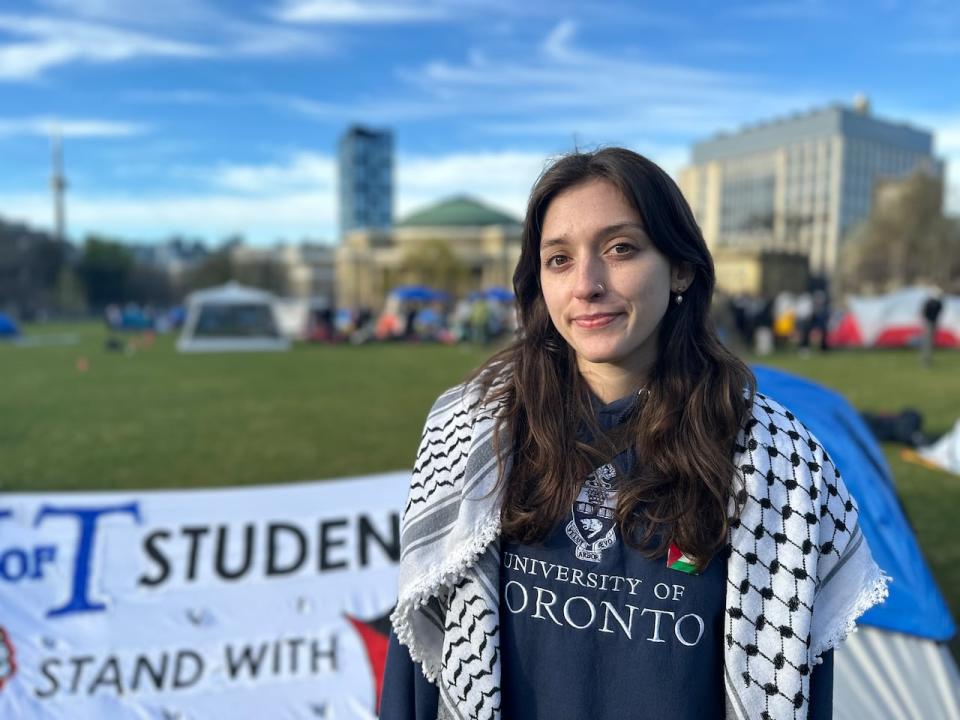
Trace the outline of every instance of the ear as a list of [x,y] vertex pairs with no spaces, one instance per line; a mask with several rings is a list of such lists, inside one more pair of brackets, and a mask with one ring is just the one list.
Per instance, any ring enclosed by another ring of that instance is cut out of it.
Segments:
[[687,262],[680,262],[671,266],[671,289],[673,292],[682,293],[692,284],[694,277],[694,270],[692,265]]

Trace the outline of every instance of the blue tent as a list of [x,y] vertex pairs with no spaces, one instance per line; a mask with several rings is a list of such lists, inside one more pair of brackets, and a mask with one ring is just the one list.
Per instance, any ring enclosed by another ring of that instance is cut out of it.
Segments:
[[859,623],[943,642],[954,636],[957,627],[923,557],[896,493],[893,481],[881,449],[856,410],[839,394],[807,380],[770,368],[754,367],[759,389],[793,411],[822,443],[843,475],[846,484],[858,503],[862,530],[878,564],[892,578],[887,601],[864,614]]
[[18,326],[11,317],[3,313],[0,313],[0,339],[10,339],[19,337],[20,333]]

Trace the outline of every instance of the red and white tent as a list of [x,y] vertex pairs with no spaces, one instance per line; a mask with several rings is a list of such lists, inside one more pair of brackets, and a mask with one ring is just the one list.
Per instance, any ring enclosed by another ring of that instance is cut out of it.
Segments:
[[[851,296],[847,298],[848,310],[828,334],[830,345],[836,347],[904,347],[920,343],[924,330],[923,305],[932,293],[931,289],[923,287],[912,287],[899,290],[878,297]],[[960,296],[943,295],[943,309],[938,320],[935,342],[938,347],[960,348]]]

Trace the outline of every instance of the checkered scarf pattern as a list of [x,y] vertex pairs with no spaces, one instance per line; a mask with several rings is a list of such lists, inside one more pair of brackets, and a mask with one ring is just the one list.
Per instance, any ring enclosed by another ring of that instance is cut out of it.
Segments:
[[[854,628],[856,617],[885,598],[887,580],[874,561],[859,529],[857,508],[826,451],[792,413],[759,392],[754,398],[751,416],[738,435],[734,462],[739,470],[731,509],[724,651],[726,714],[732,720],[804,719],[808,714],[810,673],[821,654],[841,641]],[[497,465],[493,450],[494,408],[484,402],[476,385],[463,385],[442,394],[430,412],[421,441],[403,522],[398,603],[392,618],[394,630],[428,679],[439,686],[439,720],[446,718],[500,720],[499,591],[499,497],[496,491]]]

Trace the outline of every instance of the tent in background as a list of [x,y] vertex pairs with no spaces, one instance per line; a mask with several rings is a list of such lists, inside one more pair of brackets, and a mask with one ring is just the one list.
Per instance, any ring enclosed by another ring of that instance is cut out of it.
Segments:
[[332,311],[329,301],[323,297],[312,297],[310,298],[278,298],[274,307],[279,330],[282,335],[292,340],[299,341],[311,339],[311,333],[324,314],[330,315],[332,324]]
[[[923,304],[931,294],[931,289],[922,287],[912,287],[899,290],[877,297],[850,296],[847,300],[848,310],[829,334],[829,344],[834,347],[902,347],[919,343],[924,331]],[[943,300],[943,309],[938,321],[938,329],[935,340],[938,347],[960,347],[960,297],[944,295]]]
[[258,351],[280,351],[289,349],[291,343],[279,332],[275,308],[276,298],[269,292],[231,282],[224,285],[190,293],[187,299],[187,315],[177,347],[180,352]]
[[483,291],[483,295],[488,299],[506,303],[510,303],[514,302],[514,295],[512,290],[508,288],[500,286],[496,286],[488,288]]
[[445,301],[449,298],[449,294],[443,291],[421,285],[408,285],[397,287],[391,290],[388,295],[388,300],[393,299],[397,301],[412,302],[428,302]]
[[17,338],[20,336],[20,332],[19,328],[13,319],[8,315],[0,312],[0,340],[9,340]]
[[[919,448],[915,452],[915,456],[926,465],[955,474],[960,476],[960,419],[958,419],[950,431],[928,446]],[[914,459],[908,457],[904,455],[908,459]]]
[[411,335],[414,331],[411,321],[417,312],[427,305],[434,303],[447,303],[450,297],[448,292],[421,285],[407,285],[394,288],[388,293],[383,310],[377,320],[374,330],[374,336],[379,340],[399,339]]
[[957,633],[955,624],[927,566],[897,496],[892,478],[881,450],[857,412],[840,395],[814,383],[776,370],[755,366],[759,389],[794,411],[823,444],[843,474],[847,486],[859,504],[861,528],[879,565],[892,578],[886,602],[862,615],[858,628],[835,653],[834,718],[842,719],[952,718],[960,720],[960,672],[945,643]]

